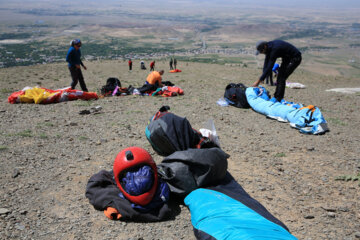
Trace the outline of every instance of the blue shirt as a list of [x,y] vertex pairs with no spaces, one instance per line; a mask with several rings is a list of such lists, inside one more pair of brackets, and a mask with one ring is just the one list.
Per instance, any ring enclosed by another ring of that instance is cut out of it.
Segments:
[[275,63],[277,58],[282,58],[282,63],[284,63],[289,62],[292,58],[296,57],[301,56],[301,53],[296,47],[289,43],[281,40],[276,40],[272,41],[269,41],[267,45],[266,55],[264,63],[263,72],[262,77],[261,75],[260,80],[263,81],[266,77],[266,76],[270,74]]
[[74,47],[70,47],[67,54],[66,59],[67,62],[69,67],[75,67],[77,65],[83,65],[83,64],[81,60],[81,53],[80,49],[78,50],[77,51]]

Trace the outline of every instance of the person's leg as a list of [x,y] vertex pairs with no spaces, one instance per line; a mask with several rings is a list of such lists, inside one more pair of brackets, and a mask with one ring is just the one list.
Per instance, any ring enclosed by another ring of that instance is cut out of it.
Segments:
[[274,85],[273,82],[273,78],[272,71],[269,76],[270,85],[273,86]]
[[283,99],[285,91],[286,84],[286,80],[300,64],[302,59],[301,55],[292,59],[288,62],[283,62],[280,67],[277,79],[277,85],[276,90],[274,96],[278,101],[282,101],[280,100]]
[[78,82],[78,72],[76,71],[76,67],[69,67],[69,70],[72,78],[71,89],[75,89],[76,86]]
[[269,82],[269,76],[270,75],[266,76],[265,81],[266,84],[270,83]]
[[285,70],[285,74],[286,78],[287,79],[300,64],[302,60],[301,54],[300,56],[296,57],[291,59]]
[[88,92],[88,90],[85,83],[82,73],[81,69],[77,69],[78,71],[79,81],[81,88],[84,92]]
[[286,69],[289,63],[285,62],[283,62],[280,67],[278,73],[276,91],[275,89],[274,97],[279,101],[281,101],[283,99],[285,91],[286,81]]
[[158,88],[154,85],[150,84],[145,84],[140,88],[138,88],[138,91],[142,94],[143,94],[148,91],[154,91]]

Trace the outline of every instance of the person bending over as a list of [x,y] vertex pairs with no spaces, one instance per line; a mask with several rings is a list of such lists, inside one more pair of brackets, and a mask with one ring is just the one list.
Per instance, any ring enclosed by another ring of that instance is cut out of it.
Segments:
[[277,101],[281,101],[283,99],[285,92],[286,80],[300,64],[302,59],[301,53],[296,47],[289,43],[281,40],[274,40],[269,42],[265,41],[258,41],[256,45],[257,50],[256,55],[260,54],[265,54],[265,58],[264,63],[263,72],[259,79],[253,83],[252,87],[256,87],[270,74],[275,63],[277,58],[282,58],[282,62],[280,67],[279,67],[277,79],[277,84],[274,96]]
[[158,88],[163,86],[162,81],[162,75],[164,74],[164,70],[160,70],[162,71],[151,71],[147,77],[145,84],[140,88],[138,89],[141,94],[142,92],[142,94],[148,91],[154,91]]

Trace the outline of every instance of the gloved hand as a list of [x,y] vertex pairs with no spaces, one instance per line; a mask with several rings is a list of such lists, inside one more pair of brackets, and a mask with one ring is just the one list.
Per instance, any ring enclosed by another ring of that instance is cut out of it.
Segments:
[[118,210],[112,207],[109,207],[105,210],[104,211],[105,216],[112,220],[119,220],[121,218],[121,214],[118,211]]

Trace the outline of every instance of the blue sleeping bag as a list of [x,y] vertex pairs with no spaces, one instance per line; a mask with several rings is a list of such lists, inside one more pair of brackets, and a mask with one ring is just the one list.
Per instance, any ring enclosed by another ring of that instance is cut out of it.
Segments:
[[253,110],[260,113],[265,115],[270,118],[275,119],[282,122],[289,122],[292,127],[299,129],[300,132],[305,133],[317,135],[322,134],[328,131],[327,123],[318,107],[311,106],[303,107],[303,105],[290,102],[283,101],[279,102],[270,99],[266,90],[264,87],[261,86],[256,88],[251,87],[247,88],[246,92],[246,96],[249,103]]
[[213,187],[204,188],[200,188],[193,191],[185,198],[184,202],[188,206],[191,213],[191,219],[194,229],[194,233],[197,239],[217,240],[234,239],[262,239],[293,240],[297,239],[288,231],[287,227],[270,213],[257,201],[247,194],[245,190],[234,180],[232,176],[228,173],[225,179],[219,184]]
[[248,194],[236,180],[231,175],[227,170],[227,160],[229,156],[219,148],[211,148],[207,149],[190,149],[182,151],[177,151],[164,159],[158,166],[158,170],[159,176],[167,182],[173,194],[181,197],[186,195],[184,202],[189,208],[195,236],[197,240],[232,239],[287,239],[292,240],[296,239],[289,232],[287,227],[280,220],[275,217],[262,205]]

